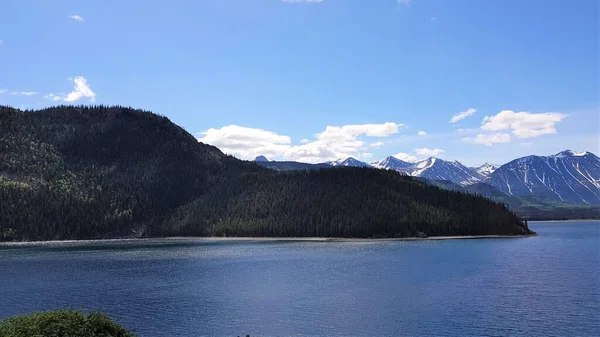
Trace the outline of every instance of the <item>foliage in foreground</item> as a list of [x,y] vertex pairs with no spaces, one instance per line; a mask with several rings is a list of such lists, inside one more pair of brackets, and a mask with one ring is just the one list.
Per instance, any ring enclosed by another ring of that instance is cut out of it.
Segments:
[[57,310],[47,312],[37,313],[30,315],[13,317],[0,322],[0,337],[105,337],[135,337],[136,335],[113,322],[107,315],[96,312],[92,312],[86,315],[74,310]]

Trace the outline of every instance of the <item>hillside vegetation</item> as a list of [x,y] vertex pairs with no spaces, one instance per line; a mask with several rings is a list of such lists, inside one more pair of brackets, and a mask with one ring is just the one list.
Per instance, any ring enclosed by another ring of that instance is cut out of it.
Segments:
[[133,337],[138,336],[123,327],[113,322],[107,315],[97,312],[93,312],[86,314],[72,310],[55,310],[53,311],[35,313],[30,315],[13,317],[0,321],[0,337]]
[[580,204],[572,204],[560,202],[533,194],[520,196],[508,195],[493,186],[486,183],[477,183],[464,187],[449,181],[429,180],[420,179],[443,189],[458,191],[482,196],[506,205],[520,217],[529,220],[556,220],[579,219],[600,219],[600,206]]
[[359,168],[320,169],[309,172],[276,172],[224,155],[217,148],[197,142],[194,137],[162,116],[130,108],[97,106],[91,107],[60,106],[37,111],[24,111],[0,106],[0,240],[33,240],[185,235],[220,235],[384,237],[427,235],[525,234],[530,230],[505,206],[484,198],[442,189],[387,171]]

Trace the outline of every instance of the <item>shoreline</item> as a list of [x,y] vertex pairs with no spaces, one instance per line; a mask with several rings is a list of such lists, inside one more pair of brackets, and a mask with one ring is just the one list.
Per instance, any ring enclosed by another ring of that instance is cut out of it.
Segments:
[[600,219],[596,219],[585,218],[581,219],[572,219],[562,220],[558,219],[544,220],[528,220],[528,222],[600,222]]
[[417,237],[385,238],[376,238],[310,237],[194,237],[161,237],[139,238],[122,238],[100,239],[70,240],[25,241],[0,242],[0,247],[8,247],[56,245],[78,245],[112,243],[136,243],[166,241],[177,242],[280,242],[375,242],[398,241],[428,241],[451,240],[456,240],[495,239],[528,238],[537,234],[529,234],[527,235],[489,235],[457,236],[438,236],[421,238]]

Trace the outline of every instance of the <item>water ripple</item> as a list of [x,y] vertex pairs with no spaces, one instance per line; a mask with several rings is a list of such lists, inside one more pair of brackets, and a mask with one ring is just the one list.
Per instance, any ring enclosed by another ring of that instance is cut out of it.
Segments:
[[248,334],[266,336],[591,336],[600,330],[600,222],[548,222],[529,224],[540,235],[525,239],[456,240],[448,241],[328,242],[214,242],[203,240],[151,240],[122,242],[56,243],[14,248],[0,247],[0,318],[60,307],[104,311],[143,336],[239,336]]

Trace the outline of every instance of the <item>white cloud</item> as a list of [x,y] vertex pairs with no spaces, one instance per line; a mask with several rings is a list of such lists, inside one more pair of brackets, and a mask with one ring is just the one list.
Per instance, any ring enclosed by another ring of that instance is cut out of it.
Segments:
[[224,140],[230,145],[234,146],[240,144],[245,144],[248,142],[252,142],[256,145],[265,144],[287,144],[291,143],[291,138],[287,136],[283,136],[273,132],[262,129],[248,128],[235,125],[230,125],[217,129],[211,128],[203,133],[205,136],[202,141],[206,143],[211,143]]
[[437,17],[431,17],[430,20],[433,21],[437,20]]
[[355,153],[360,149],[348,147],[345,149],[352,152],[339,152],[328,144],[321,141],[315,141],[313,142],[298,146],[291,146],[279,155],[283,158],[304,162],[321,162],[331,160],[335,160],[352,156],[359,156]]
[[268,157],[278,156],[281,152],[285,152],[290,146],[292,138],[262,129],[250,128],[234,125],[228,125],[219,129],[211,128],[202,133],[203,137],[198,139],[199,141],[219,147],[224,152],[241,156],[247,158],[255,157],[259,155],[264,155]]
[[5,89],[0,89],[0,94],[7,94],[13,96],[32,96],[38,94],[37,92],[29,91],[16,91]]
[[19,95],[20,96],[32,96],[37,94],[37,92],[29,92],[19,91],[21,92],[16,91],[12,91],[11,93],[10,91],[10,95],[15,96]]
[[457,133],[462,134],[472,134],[481,132],[480,128],[460,128],[456,130]]
[[444,150],[436,148],[437,149],[419,148],[417,149],[415,149],[415,153],[420,156],[424,156],[428,157],[437,156],[445,152]]
[[370,147],[377,148],[378,148],[384,145],[384,143],[382,141],[378,141],[378,142],[370,144]]
[[301,140],[300,141],[301,144],[305,144],[311,142],[307,139],[305,138]]
[[76,21],[83,22],[85,21],[84,18],[78,15],[69,15],[68,17]]
[[398,0],[398,4],[403,5],[410,5],[412,2],[412,0]]
[[355,157],[367,157],[371,155],[365,151],[368,147],[362,137],[384,137],[398,132],[399,124],[389,122],[381,124],[348,125],[339,127],[335,126],[329,126],[322,132],[315,135],[316,140],[312,141],[302,139],[299,145],[292,144],[290,137],[262,129],[250,128],[233,125],[225,126],[219,129],[212,128],[202,133],[199,141],[216,146],[226,153],[237,155],[244,159],[250,159],[260,155],[264,155],[270,158],[301,161],[306,162],[321,162],[354,156]]
[[462,141],[468,143],[480,144],[482,145],[491,146],[496,143],[508,143],[512,140],[510,134],[506,133],[494,133],[492,134],[479,134],[474,138],[471,137],[463,138]]
[[476,109],[472,108],[467,109],[467,110],[454,115],[452,117],[450,120],[450,123],[454,123],[453,124],[457,122],[473,115],[476,111]]
[[558,133],[554,125],[569,115],[558,113],[553,113],[549,112],[545,113],[516,112],[509,110],[505,110],[493,116],[485,116],[483,120],[481,129],[489,131],[511,130],[513,135],[519,138],[532,138],[544,135]]
[[427,133],[424,131],[420,130],[419,132],[418,130],[418,136],[425,136]]
[[414,156],[410,155],[406,153],[399,153],[392,156],[403,161],[413,163],[418,161],[418,158]]
[[74,85],[74,90],[67,94],[49,94],[44,97],[53,101],[57,101],[74,102],[80,99],[85,97],[89,98],[90,102],[94,102],[96,95],[90,88],[85,78],[81,76],[78,76],[73,79]]
[[357,136],[364,135],[374,137],[384,137],[398,133],[398,129],[404,124],[399,124],[391,122],[387,122],[382,124],[372,124],[346,125],[341,127],[335,126],[327,126],[324,132],[315,135],[320,140],[331,141],[354,140]]
[[62,100],[62,97],[61,97],[63,94],[56,95],[51,93],[52,94],[45,95],[44,98],[47,99],[54,101],[58,101]]

